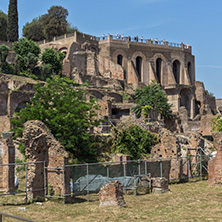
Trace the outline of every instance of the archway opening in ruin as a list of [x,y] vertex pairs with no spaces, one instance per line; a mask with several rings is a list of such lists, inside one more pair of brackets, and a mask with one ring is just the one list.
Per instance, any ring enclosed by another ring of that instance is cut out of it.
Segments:
[[117,57],[117,64],[121,65],[122,67],[123,61],[123,57],[120,53]]
[[141,82],[141,78],[142,68],[142,57],[138,56],[136,59],[136,68],[138,75],[138,81]]
[[179,84],[180,82],[180,62],[177,60],[176,59],[173,63],[173,72],[175,79],[176,83]]
[[191,111],[191,93],[189,89],[182,89],[180,93],[180,107],[184,106],[186,108],[188,115],[188,117],[190,117]]
[[192,67],[191,62],[188,62],[187,66],[189,78],[190,78],[190,82],[192,85]]
[[27,106],[28,101],[24,101],[20,103],[19,103],[15,110],[15,112],[19,112],[19,111]]
[[162,59],[160,58],[159,57],[156,61],[156,71],[157,79],[158,83],[161,83],[161,77],[162,63]]

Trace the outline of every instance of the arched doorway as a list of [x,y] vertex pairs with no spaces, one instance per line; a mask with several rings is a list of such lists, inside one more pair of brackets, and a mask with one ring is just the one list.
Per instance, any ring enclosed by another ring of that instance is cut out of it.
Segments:
[[176,59],[173,63],[173,72],[175,79],[176,83],[179,84],[180,84],[180,62],[177,60]]
[[188,73],[190,80],[191,85],[192,83],[192,67],[191,62],[188,62],[187,67]]
[[159,57],[156,61],[156,72],[158,84],[159,82],[161,85],[161,76],[162,70],[161,72],[162,68],[162,59],[160,58]]
[[123,61],[123,57],[120,53],[117,57],[117,64],[121,65],[122,67]]
[[136,68],[138,75],[138,81],[141,82],[141,78],[142,68],[142,57],[138,56],[136,59]]
[[188,115],[188,117],[190,117],[191,111],[191,93],[189,89],[182,89],[180,93],[180,107],[183,106],[186,108]]

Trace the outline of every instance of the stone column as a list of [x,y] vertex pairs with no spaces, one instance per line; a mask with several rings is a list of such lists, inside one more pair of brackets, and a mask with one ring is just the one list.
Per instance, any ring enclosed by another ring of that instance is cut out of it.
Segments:
[[191,99],[190,115],[190,116],[192,120],[195,116],[195,101],[193,96]]
[[[0,155],[1,155],[0,159],[2,159],[1,163],[4,164],[11,164],[15,163],[15,148],[13,142],[11,138],[13,134],[14,133],[8,132],[10,133],[2,133],[2,138],[0,141]],[[15,171],[15,166],[13,165],[6,165],[4,166],[0,166],[0,190],[8,193],[12,193],[15,192],[15,174],[14,169]]]

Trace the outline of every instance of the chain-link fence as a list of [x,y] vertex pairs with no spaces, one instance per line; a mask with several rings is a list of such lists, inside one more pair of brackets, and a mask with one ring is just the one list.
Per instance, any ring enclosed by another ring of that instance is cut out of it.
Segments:
[[63,168],[69,168],[70,174],[70,181],[71,193],[67,193],[64,195],[74,197],[81,196],[81,198],[85,198],[90,199],[90,194],[94,193],[98,193],[102,185],[109,183],[110,181],[117,180],[121,182],[123,186],[124,191],[129,190],[135,190],[137,179],[142,176],[145,177],[151,176],[152,177],[165,177],[170,182],[181,182],[188,181],[192,178],[197,178],[201,181],[203,177],[208,177],[208,163],[209,157],[205,155],[196,155],[194,156],[190,155],[186,157],[154,159],[134,160],[118,162],[113,162],[85,164],[67,165]]
[[[35,186],[32,186],[32,184],[28,184],[28,177],[32,177],[31,168],[35,167],[37,170],[42,169],[44,169],[44,162],[42,161],[39,161],[35,162],[16,163],[4,164],[0,164],[0,205],[7,204],[13,204],[18,205],[26,203],[27,205],[28,199],[28,193],[37,191],[44,192],[45,187],[44,183],[35,183]],[[44,174],[43,170],[42,171]]]

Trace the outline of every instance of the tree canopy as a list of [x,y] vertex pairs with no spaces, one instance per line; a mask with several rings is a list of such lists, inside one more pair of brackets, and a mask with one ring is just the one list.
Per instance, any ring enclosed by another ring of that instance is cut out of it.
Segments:
[[113,129],[113,138],[112,151],[116,153],[120,153],[129,155],[131,158],[136,159],[140,159],[143,154],[145,156],[151,152],[152,146],[159,142],[159,138],[158,136],[153,134],[148,131],[143,129],[140,126],[132,124],[128,126],[122,125],[119,127]]
[[145,86],[141,89],[136,89],[135,94],[134,92],[135,98],[135,103],[137,104],[133,109],[137,116],[140,116],[143,108],[153,109],[158,111],[163,117],[170,117],[172,112],[171,111],[172,104],[170,104],[169,105],[167,96],[165,93],[161,88],[159,84],[153,81],[150,85]]
[[3,41],[7,41],[7,14],[6,14],[2,11],[0,11],[0,40]]
[[95,99],[86,100],[86,91],[81,87],[76,85],[71,79],[56,77],[50,80],[48,78],[45,86],[38,85],[36,88],[36,92],[30,103],[26,108],[20,110],[11,121],[15,128],[16,134],[20,136],[22,132],[24,123],[29,120],[40,120],[50,129],[55,138],[61,142],[69,153],[80,160],[86,160],[88,157],[91,160],[95,153],[94,147],[94,143],[90,134],[88,133],[90,128],[99,124],[101,120],[97,120],[95,110],[99,108],[96,103]]
[[13,48],[16,54],[16,59],[18,66],[18,71],[21,72],[32,72],[32,71],[34,67],[37,63],[39,58],[39,55],[41,51],[39,45],[33,41],[29,40],[25,38],[21,38],[18,42],[14,42],[13,44]]
[[17,4],[17,0],[10,0],[9,5],[8,12],[8,16],[7,33],[7,39],[11,42],[17,41],[19,36],[18,31],[18,15]]
[[51,39],[56,36],[64,35],[67,31],[67,23],[68,25],[67,19],[68,13],[67,9],[66,9],[61,6],[52,6],[48,11],[48,13],[43,15],[42,16],[43,30],[44,34],[47,39]]
[[65,54],[61,52],[57,51],[54,49],[50,48],[46,48],[44,52],[42,53],[41,60],[43,63],[44,64],[50,64],[52,69],[52,72],[56,74],[60,74],[58,73],[62,72],[63,62],[64,57],[65,59]]
[[35,18],[31,21],[33,22],[28,23],[28,21],[23,27],[23,36],[27,38],[28,40],[39,41],[44,40],[45,38],[45,36],[43,32],[43,24],[41,18],[42,17],[37,17],[39,18]]

